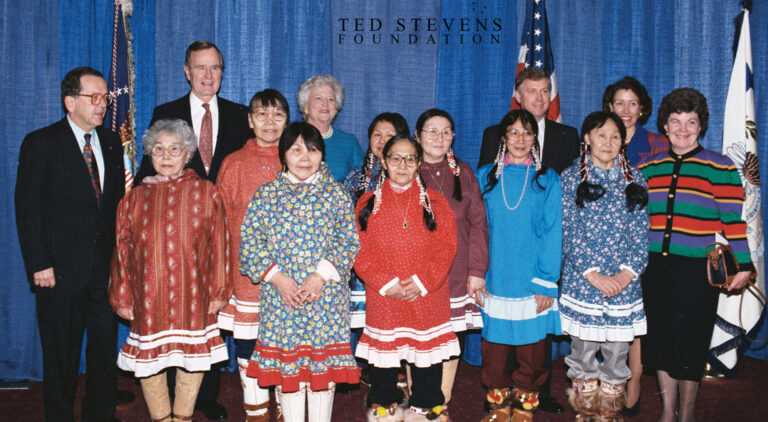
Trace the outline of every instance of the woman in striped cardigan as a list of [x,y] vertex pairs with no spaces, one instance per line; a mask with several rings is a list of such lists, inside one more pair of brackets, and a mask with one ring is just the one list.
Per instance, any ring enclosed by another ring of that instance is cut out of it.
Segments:
[[746,224],[741,217],[744,195],[738,170],[730,158],[702,147],[698,141],[706,132],[709,114],[705,97],[695,89],[680,88],[665,96],[659,109],[658,127],[670,140],[671,151],[656,154],[642,161],[639,167],[648,183],[650,226],[648,267],[642,279],[648,334],[643,344],[643,364],[656,370],[663,401],[662,421],[673,421],[678,410],[678,421],[694,420],[694,405],[699,383],[703,374],[715,318],[719,291],[707,283],[705,250],[718,233],[727,238],[742,269],[727,290],[743,289],[753,269],[746,237]]

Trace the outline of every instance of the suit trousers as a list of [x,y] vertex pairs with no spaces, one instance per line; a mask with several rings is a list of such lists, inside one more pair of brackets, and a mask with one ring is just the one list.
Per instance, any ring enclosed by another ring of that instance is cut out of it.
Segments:
[[89,421],[108,421],[114,416],[117,368],[117,328],[116,317],[109,303],[106,277],[91,277],[84,288],[63,285],[64,280],[57,276],[57,285],[52,288],[35,287],[37,315],[43,355],[43,386],[46,421],[72,421],[75,396],[84,330],[87,331],[85,389],[83,408],[83,419]]

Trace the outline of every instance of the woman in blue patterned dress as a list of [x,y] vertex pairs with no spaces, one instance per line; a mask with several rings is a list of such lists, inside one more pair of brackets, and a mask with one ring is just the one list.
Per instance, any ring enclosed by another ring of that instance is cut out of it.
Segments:
[[[625,386],[632,373],[626,363],[630,344],[636,336],[647,333],[639,277],[646,268],[648,252],[648,235],[647,192],[642,174],[630,166],[626,155],[625,128],[620,117],[612,112],[599,111],[589,114],[582,125],[582,151],[579,163],[569,167],[562,174],[563,238],[563,262],[560,297],[561,329],[572,338],[571,353],[565,360],[569,367],[568,374],[573,386],[569,400],[578,416],[586,419],[597,414],[618,418],[623,405]],[[599,351],[603,356],[602,364],[595,357]]]
[[310,123],[298,122],[288,126],[280,137],[279,156],[283,169],[273,181],[262,186],[253,197],[243,222],[241,233],[240,270],[253,280],[261,282],[259,328],[257,344],[247,373],[257,378],[262,387],[276,385],[285,421],[303,421],[307,400],[309,421],[330,421],[335,383],[358,383],[359,373],[349,345],[349,293],[347,279],[360,246],[351,201],[341,185],[335,182],[323,160],[325,145],[319,132]]
[[[387,141],[395,135],[406,137],[409,135],[409,127],[403,116],[398,113],[386,112],[378,115],[374,118],[368,128],[369,144],[363,163],[352,168],[344,180],[344,186],[351,196],[354,204],[364,194],[375,189],[378,180],[381,174],[382,150]],[[350,325],[353,330],[352,341],[353,352],[362,330],[365,325],[365,289],[363,283],[353,271],[350,280],[351,298],[351,316]]]

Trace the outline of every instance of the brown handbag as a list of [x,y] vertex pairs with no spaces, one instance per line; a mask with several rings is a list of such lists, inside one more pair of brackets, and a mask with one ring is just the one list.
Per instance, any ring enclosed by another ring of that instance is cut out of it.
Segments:
[[[736,275],[740,270],[740,266],[734,255],[732,250],[729,245],[718,242],[713,242],[706,247],[707,267],[707,274],[709,284],[715,287],[722,288],[727,288],[732,282]],[[766,304],[766,295],[753,283],[756,279],[757,275],[754,271],[748,280],[748,284],[744,289],[751,289],[762,301],[764,308]],[[739,307],[739,324],[743,330],[744,328],[741,316],[743,303],[745,292],[742,292]],[[752,339],[745,335],[745,338],[751,342],[761,342],[768,338],[768,334],[760,339]]]
[[[734,255],[732,250],[729,245],[717,242],[713,242],[706,247],[707,265],[707,273],[709,284],[715,287],[723,288],[728,287],[740,270],[740,266]],[[753,274],[753,280],[755,275]]]

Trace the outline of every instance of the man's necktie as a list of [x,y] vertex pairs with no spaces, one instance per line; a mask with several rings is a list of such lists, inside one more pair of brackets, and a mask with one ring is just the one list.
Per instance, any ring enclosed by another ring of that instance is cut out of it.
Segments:
[[204,165],[207,174],[209,171],[213,154],[212,139],[212,116],[210,110],[210,106],[207,102],[201,105],[205,108],[205,113],[202,120],[200,132],[198,149]]
[[85,141],[85,145],[83,149],[83,156],[89,171],[92,185],[96,195],[97,203],[99,204],[102,193],[100,185],[99,169],[95,158],[93,152],[91,144],[91,134],[87,132],[84,136]]

